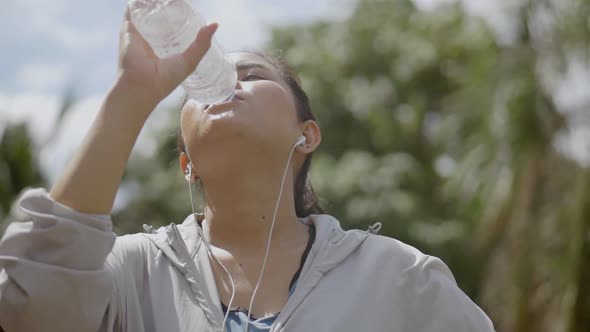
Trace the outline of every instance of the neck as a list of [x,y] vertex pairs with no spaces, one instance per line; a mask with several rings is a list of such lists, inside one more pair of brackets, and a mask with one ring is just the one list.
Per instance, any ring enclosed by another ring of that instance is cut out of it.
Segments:
[[[239,250],[243,252],[264,253],[278,199],[284,168],[266,165],[252,170],[241,169],[229,172],[224,171],[203,179],[204,190],[206,201],[205,220],[203,226],[206,238],[213,246],[230,250]],[[294,234],[299,234],[303,228],[295,213],[292,168],[289,167],[276,215],[271,246],[285,245],[295,238]]]

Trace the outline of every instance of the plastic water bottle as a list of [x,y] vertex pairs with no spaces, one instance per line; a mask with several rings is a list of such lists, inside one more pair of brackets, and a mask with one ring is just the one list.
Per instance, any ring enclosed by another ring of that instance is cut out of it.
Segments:
[[[202,16],[196,11],[188,0],[133,0],[129,1],[131,19],[137,29],[159,57],[163,57],[183,52],[194,41],[199,29],[207,23]],[[210,48],[195,70],[182,84],[190,98],[204,104],[213,104],[221,102],[233,96],[234,91],[237,80],[237,74],[234,64],[227,60],[217,42],[213,40]]]

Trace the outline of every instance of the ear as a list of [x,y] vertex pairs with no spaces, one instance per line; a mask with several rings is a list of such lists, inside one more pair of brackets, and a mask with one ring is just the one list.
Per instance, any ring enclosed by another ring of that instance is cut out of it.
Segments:
[[[182,173],[185,175],[189,174],[187,173],[190,161],[186,153],[182,152],[181,153],[179,157],[179,162],[181,169]],[[193,166],[192,173],[193,179],[191,179],[192,181],[196,180],[197,177],[195,173],[194,164]]]
[[321,142],[321,132],[318,124],[313,120],[307,120],[300,125],[301,134],[306,137],[306,141],[301,145],[297,147],[298,150],[307,154],[315,151]]
[[182,173],[185,174],[188,166],[189,160],[187,155],[183,152],[181,152],[179,158],[179,162],[181,169]]

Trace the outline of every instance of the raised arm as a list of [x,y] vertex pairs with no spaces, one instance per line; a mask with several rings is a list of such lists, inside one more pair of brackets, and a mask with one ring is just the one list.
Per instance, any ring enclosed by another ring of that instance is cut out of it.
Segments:
[[201,29],[195,41],[184,53],[160,60],[131,23],[128,11],[121,29],[120,39],[119,72],[117,80],[108,94],[94,122],[81,147],[51,190],[50,194],[55,200],[80,212],[102,214],[109,214],[132,148],[147,118],[158,103],[175,89],[195,68],[210,46],[212,36],[218,26],[214,23]]
[[120,331],[114,325],[125,321],[125,317],[119,317],[119,309],[127,304],[119,289],[131,292],[134,288],[130,261],[140,261],[138,246],[143,245],[135,238],[115,243],[115,236],[112,232],[110,213],[114,198],[133,145],[145,121],[156,105],[185,79],[195,68],[209,47],[216,25],[210,25],[202,28],[195,41],[183,54],[159,59],[131,24],[127,13],[121,29],[119,64],[119,74],[80,148],[49,194],[42,188],[27,191],[19,203],[20,207],[31,219],[27,222],[14,222],[9,225],[0,242],[0,326],[7,331]]

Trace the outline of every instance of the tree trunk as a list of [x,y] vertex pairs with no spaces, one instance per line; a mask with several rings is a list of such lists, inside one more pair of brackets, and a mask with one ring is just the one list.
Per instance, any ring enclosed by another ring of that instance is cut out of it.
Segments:
[[578,191],[578,202],[574,216],[572,234],[571,248],[570,252],[572,256],[571,266],[572,266],[570,293],[573,297],[572,305],[566,313],[569,315],[567,332],[575,332],[588,331],[590,328],[590,171],[586,170],[581,172]]
[[521,169],[519,181],[520,185],[511,219],[513,227],[510,233],[510,249],[513,254],[512,267],[515,288],[514,301],[514,306],[515,313],[513,329],[514,332],[529,332],[531,325],[531,312],[529,306],[529,301],[531,293],[532,272],[533,268],[532,263],[532,246],[534,225],[531,225],[533,211],[533,205],[538,182],[539,174],[541,167],[541,154],[532,150],[525,160]]

